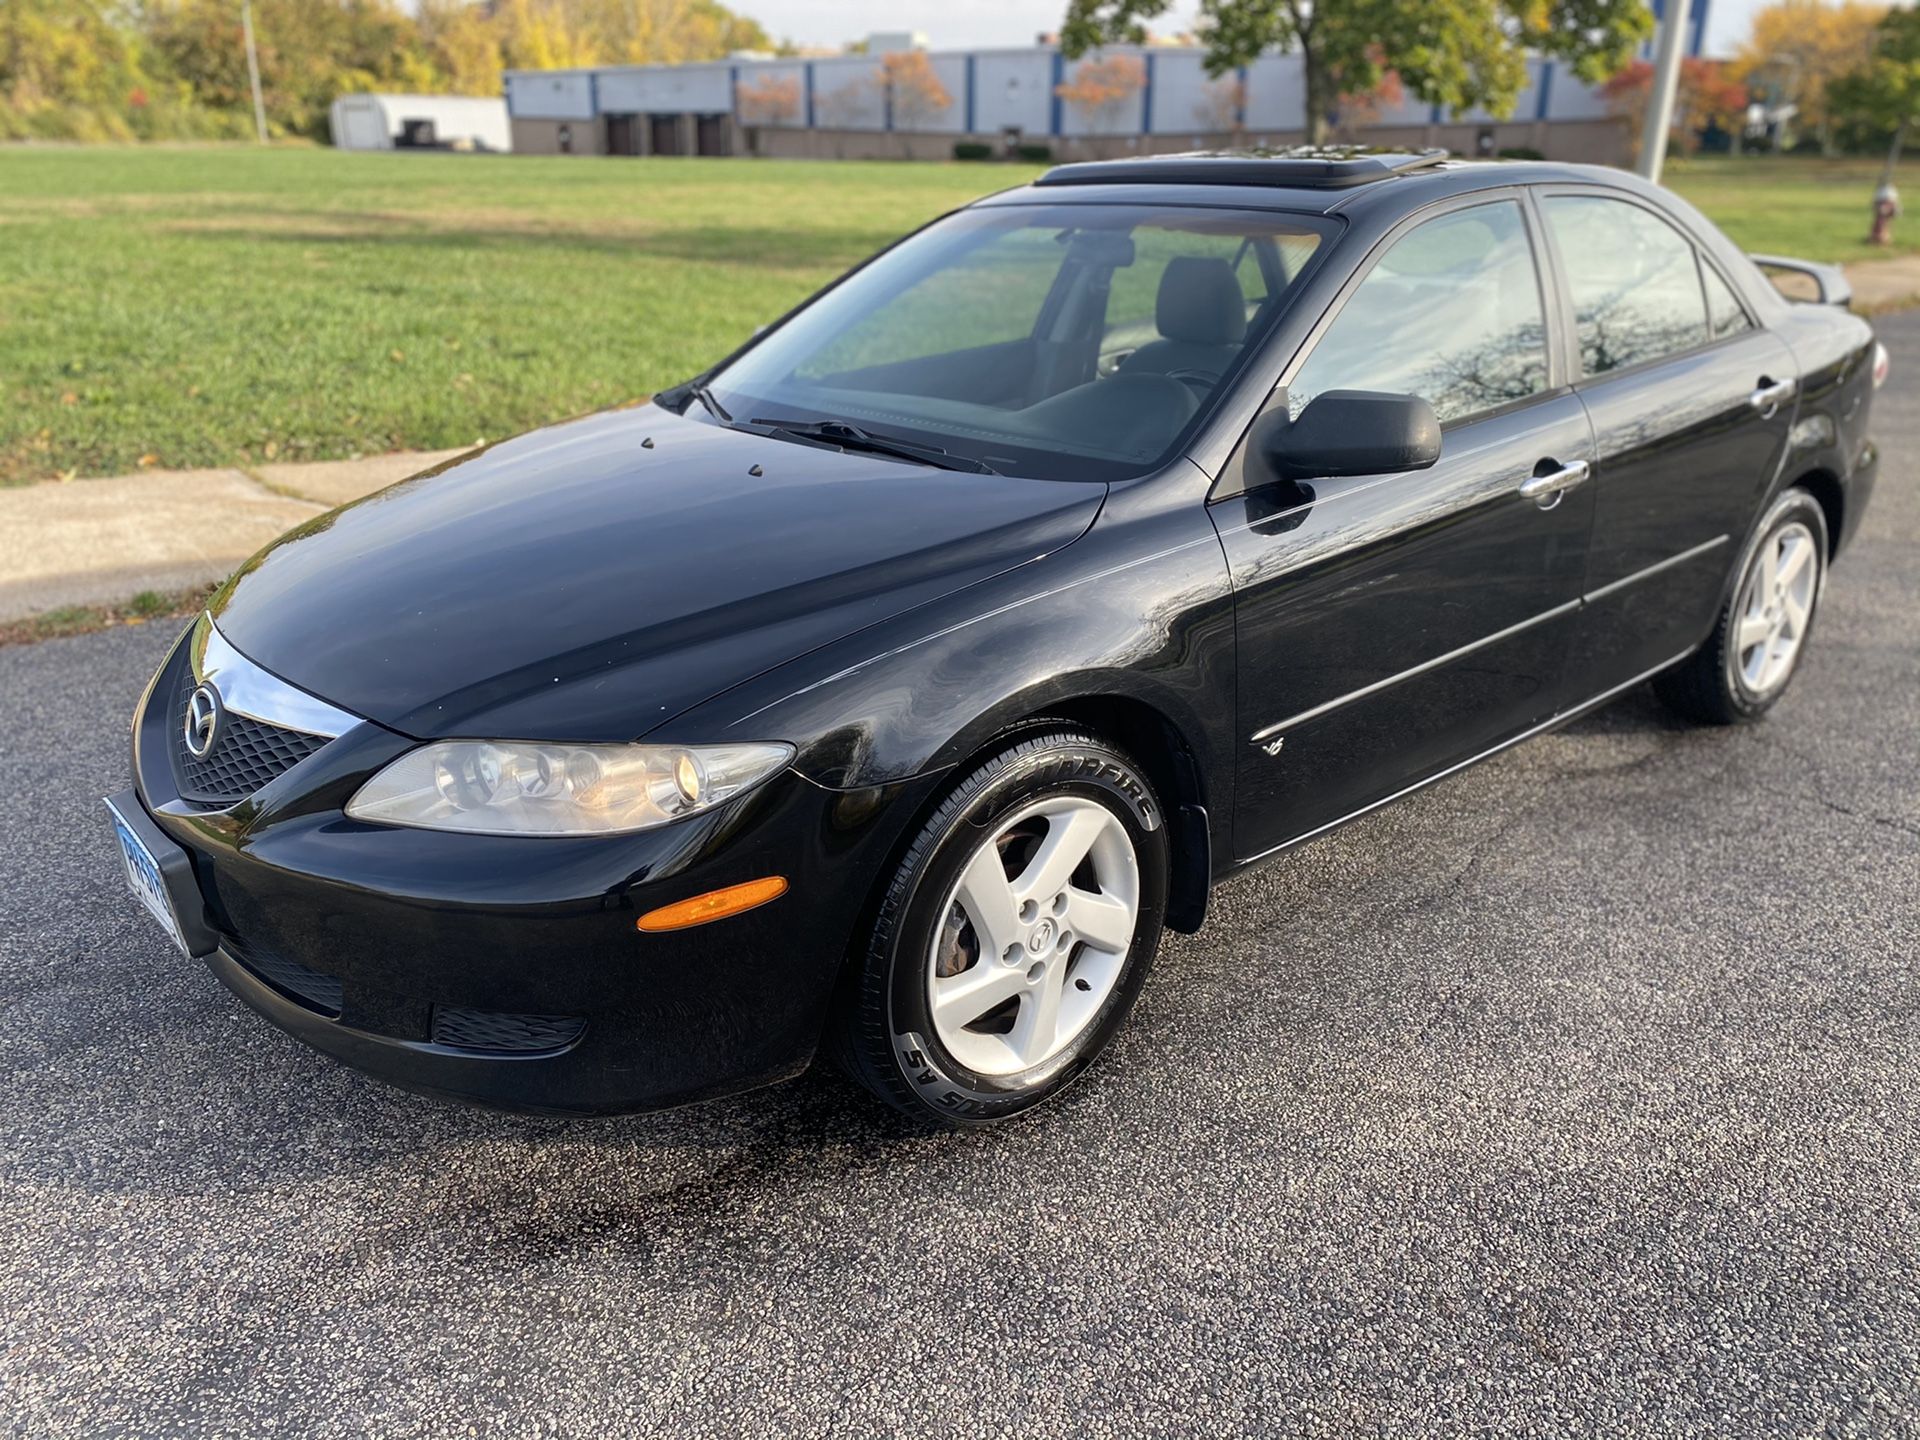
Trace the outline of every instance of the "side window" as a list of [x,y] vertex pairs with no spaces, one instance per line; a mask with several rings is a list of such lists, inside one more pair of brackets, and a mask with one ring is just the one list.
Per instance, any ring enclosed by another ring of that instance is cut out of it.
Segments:
[[1583,369],[1592,376],[1691,349],[1708,337],[1705,302],[1693,245],[1670,225],[1639,205],[1599,196],[1551,196],[1544,205],[1563,262],[1574,308]]
[[1713,338],[1720,339],[1750,328],[1750,322],[1744,309],[1720,274],[1703,260],[1701,264],[1701,272],[1705,288],[1710,329]]
[[1344,388],[1415,394],[1428,400],[1443,425],[1540,393],[1548,384],[1546,336],[1538,273],[1519,204],[1503,201],[1455,212],[1425,223],[1395,242],[1351,295],[1289,385],[1288,402],[1295,417],[1316,394]]

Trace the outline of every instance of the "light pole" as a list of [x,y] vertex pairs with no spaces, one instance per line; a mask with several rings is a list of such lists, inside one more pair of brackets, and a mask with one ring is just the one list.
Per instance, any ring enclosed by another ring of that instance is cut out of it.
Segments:
[[258,143],[267,144],[268,136],[258,61],[252,20],[250,0],[243,0],[242,10],[243,34]]
[[1664,162],[1677,92],[1690,0],[1665,0],[1654,76],[1642,133],[1638,173],[1654,184],[1659,182]]

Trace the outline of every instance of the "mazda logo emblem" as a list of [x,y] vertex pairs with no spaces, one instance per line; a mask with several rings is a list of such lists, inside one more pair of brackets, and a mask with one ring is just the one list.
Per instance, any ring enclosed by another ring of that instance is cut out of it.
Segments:
[[193,691],[188,700],[183,723],[183,741],[188,752],[197,759],[204,759],[215,747],[223,716],[223,707],[217,691],[209,684],[201,684]]

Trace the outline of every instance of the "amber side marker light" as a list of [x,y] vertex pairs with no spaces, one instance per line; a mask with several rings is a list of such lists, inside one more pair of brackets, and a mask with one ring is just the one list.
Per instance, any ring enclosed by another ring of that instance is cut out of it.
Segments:
[[712,891],[653,910],[639,917],[636,923],[638,931],[652,933],[679,930],[730,917],[770,902],[785,894],[789,887],[785,877],[771,876]]

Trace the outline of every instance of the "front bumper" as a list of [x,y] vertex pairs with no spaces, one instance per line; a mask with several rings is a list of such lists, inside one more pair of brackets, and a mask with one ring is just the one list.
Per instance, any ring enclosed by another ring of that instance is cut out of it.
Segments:
[[[805,1068],[815,1050],[842,963],[918,787],[836,793],[788,773],[715,813],[639,835],[570,839],[467,836],[363,824],[342,811],[363,780],[415,742],[367,722],[346,732],[227,812],[199,813],[180,799],[173,781],[167,707],[151,697],[174,694],[187,648],[179,645],[162,668],[135,718],[135,790],[146,815],[190,859],[192,894],[175,896],[218,940],[206,963],[251,1007],[290,1033],[350,1065],[406,1088],[513,1110],[614,1114],[693,1101],[783,1078]],[[774,873],[790,881],[783,898],[727,920],[673,933],[639,933],[634,921],[648,909]]]

